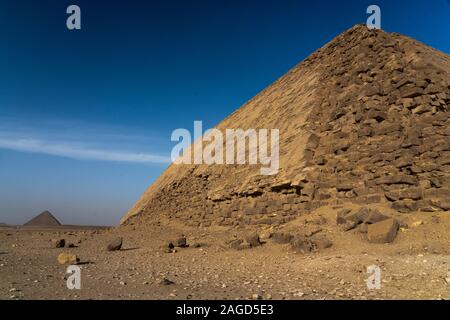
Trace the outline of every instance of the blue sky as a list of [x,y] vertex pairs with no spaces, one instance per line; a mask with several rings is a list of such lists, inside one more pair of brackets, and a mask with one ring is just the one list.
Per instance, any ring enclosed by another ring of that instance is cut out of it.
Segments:
[[[445,52],[450,53],[450,0],[372,1],[324,1],[210,0],[158,1],[42,0],[36,1],[0,0],[0,221],[19,225],[43,210],[51,210],[63,223],[113,225],[128,210],[152,181],[166,168],[171,148],[170,133],[177,128],[192,129],[194,120],[202,120],[205,128],[213,126],[318,48],[354,24],[365,22],[367,5],[378,4],[382,10],[382,29],[408,35]],[[80,5],[82,14],[82,31],[68,31],[65,25],[67,7],[72,4]]]

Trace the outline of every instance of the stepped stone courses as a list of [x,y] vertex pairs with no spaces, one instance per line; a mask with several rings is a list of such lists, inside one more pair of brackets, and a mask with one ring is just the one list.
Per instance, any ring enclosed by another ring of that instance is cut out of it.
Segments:
[[374,30],[358,25],[342,34],[309,57],[220,123],[216,128],[223,131],[227,128],[276,128],[280,129],[280,170],[277,176],[263,176],[259,174],[259,166],[205,165],[180,166],[172,165],[144,194],[141,199],[121,221],[125,224],[143,224],[149,215],[163,215],[191,226],[269,224],[283,224],[306,212],[325,205],[341,205],[349,202],[364,205],[383,202],[399,212],[449,210],[450,188],[450,57],[405,36]]

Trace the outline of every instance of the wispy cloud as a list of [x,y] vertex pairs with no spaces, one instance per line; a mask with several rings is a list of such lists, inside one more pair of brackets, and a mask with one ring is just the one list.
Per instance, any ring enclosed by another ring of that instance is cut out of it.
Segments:
[[70,142],[59,142],[44,141],[39,139],[27,138],[0,138],[0,148],[24,152],[44,154],[81,160],[95,160],[102,161],[123,162],[149,164],[166,164],[170,163],[170,157],[166,157],[147,153],[140,153],[127,151],[107,150],[81,146]]

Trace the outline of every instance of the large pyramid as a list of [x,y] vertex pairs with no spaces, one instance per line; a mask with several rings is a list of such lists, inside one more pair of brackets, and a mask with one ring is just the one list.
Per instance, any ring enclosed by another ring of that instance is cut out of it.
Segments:
[[61,223],[48,211],[44,211],[35,217],[24,224],[24,226],[49,226],[47,227],[61,226]]
[[379,203],[401,212],[450,210],[450,57],[445,54],[405,36],[369,29],[362,25],[357,25],[339,36],[306,59],[215,127],[222,131],[229,128],[280,129],[280,172],[273,176],[262,176],[257,165],[172,165],[150,187],[122,220],[122,224],[140,224],[159,216],[180,220],[190,226],[268,224],[283,224],[304,213],[325,205],[337,205],[349,202],[365,205]]

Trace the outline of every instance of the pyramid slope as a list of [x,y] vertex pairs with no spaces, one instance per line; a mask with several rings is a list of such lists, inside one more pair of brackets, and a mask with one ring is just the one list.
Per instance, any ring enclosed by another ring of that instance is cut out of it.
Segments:
[[26,226],[61,226],[61,224],[53,215],[53,214],[48,211],[43,212],[24,224]]
[[397,34],[391,34],[357,25],[339,36],[313,54],[220,123],[216,128],[222,131],[227,128],[280,129],[280,172],[274,176],[260,176],[259,166],[191,165],[172,165],[149,188],[123,219],[122,223],[146,223],[147,218],[159,215],[180,220],[194,226],[286,223],[298,215],[324,205],[336,205],[348,202],[363,204],[384,203],[401,212],[447,209],[450,196],[450,57],[410,38]]

